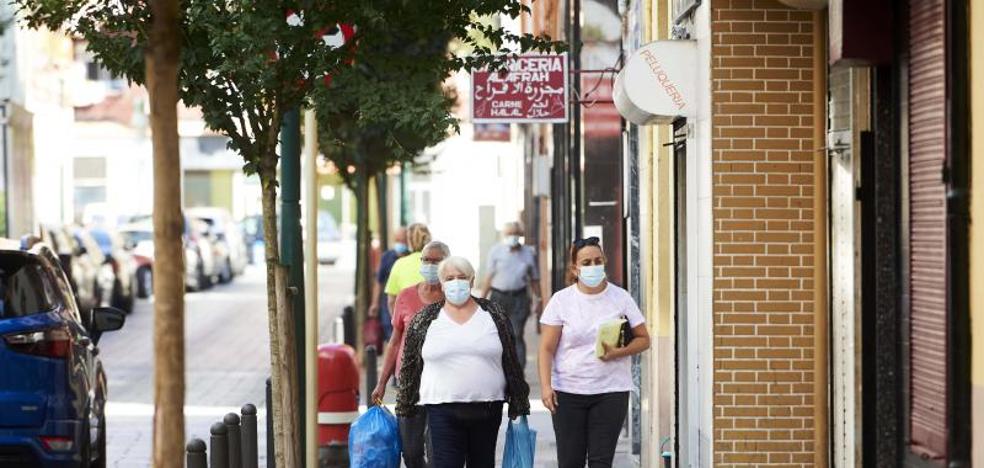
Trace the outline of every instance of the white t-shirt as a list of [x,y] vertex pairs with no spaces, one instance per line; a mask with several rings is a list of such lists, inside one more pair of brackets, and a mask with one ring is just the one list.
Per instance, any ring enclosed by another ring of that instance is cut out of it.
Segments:
[[428,328],[421,354],[423,362],[419,394],[419,405],[471,402],[505,401],[506,382],[502,364],[503,349],[496,326],[489,313],[480,308],[464,325],[454,322],[443,309]]
[[586,395],[628,391],[632,390],[631,361],[628,357],[606,362],[595,356],[595,346],[599,328],[603,323],[626,316],[631,327],[645,323],[645,319],[627,291],[610,283],[603,292],[592,295],[582,293],[575,284],[553,294],[540,319],[540,324],[562,327],[561,337],[555,355],[552,370],[552,386],[556,391]]

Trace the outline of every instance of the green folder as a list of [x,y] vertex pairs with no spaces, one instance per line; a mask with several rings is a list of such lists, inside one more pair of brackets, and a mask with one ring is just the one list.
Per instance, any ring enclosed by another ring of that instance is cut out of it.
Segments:
[[600,326],[597,337],[596,344],[596,357],[600,358],[605,355],[605,350],[603,344],[607,344],[612,347],[618,347],[621,333],[622,326],[627,320],[623,318],[618,319],[606,322]]

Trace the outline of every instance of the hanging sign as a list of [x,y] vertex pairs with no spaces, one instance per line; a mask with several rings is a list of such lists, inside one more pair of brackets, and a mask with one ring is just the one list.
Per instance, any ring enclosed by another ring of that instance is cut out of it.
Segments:
[[697,79],[697,69],[696,65],[697,51],[696,42],[689,40],[667,40],[652,42],[643,46],[632,54],[616,77],[613,99],[618,111],[626,120],[639,125],[658,123],[668,123],[678,117],[695,117],[697,108],[695,86]]
[[568,121],[568,76],[567,57],[563,53],[554,55],[524,55],[509,60],[504,70],[498,71],[475,71],[472,75],[472,120],[476,123],[510,123],[529,122],[552,123]]

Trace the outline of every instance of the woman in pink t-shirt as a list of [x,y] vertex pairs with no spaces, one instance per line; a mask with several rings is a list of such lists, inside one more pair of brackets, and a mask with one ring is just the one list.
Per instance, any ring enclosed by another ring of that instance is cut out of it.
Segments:
[[[627,291],[607,281],[605,275],[605,257],[597,237],[575,240],[570,252],[571,264],[569,274],[571,285],[553,295],[540,318],[542,336],[539,354],[539,371],[543,404],[552,412],[557,447],[559,468],[584,468],[586,460],[590,468],[611,467],[619,435],[627,414],[629,393],[633,387],[630,356],[641,353],[649,348],[650,340],[644,319],[637,305]],[[605,347],[605,355],[596,357],[595,345],[599,329],[602,324],[622,318],[626,318],[633,332],[633,339],[622,348]]]
[[[439,241],[431,241],[421,251],[421,261],[420,272],[425,280],[416,285],[405,288],[397,295],[391,313],[392,317],[393,333],[384,356],[384,364],[376,387],[372,393],[373,401],[381,402],[390,379],[397,371],[397,376],[402,363],[403,349],[407,328],[414,316],[428,305],[444,300],[443,290],[437,271],[437,265],[450,255],[449,246]],[[402,444],[404,463],[407,468],[425,467],[424,435],[426,424],[426,412],[418,412],[416,416],[406,418],[400,417],[398,421]]]

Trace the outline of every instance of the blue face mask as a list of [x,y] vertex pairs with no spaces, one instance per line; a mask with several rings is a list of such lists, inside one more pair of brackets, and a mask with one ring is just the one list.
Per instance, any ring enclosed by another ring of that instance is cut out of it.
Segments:
[[399,243],[394,243],[393,248],[393,249],[397,254],[402,255],[408,252],[408,247],[405,243],[401,243],[397,242]]
[[601,284],[606,277],[604,265],[593,265],[589,266],[579,266],[579,280],[586,286],[593,288]]
[[419,270],[420,273],[428,284],[436,284],[440,282],[438,274],[438,265],[429,263],[422,263]]
[[445,297],[449,303],[456,305],[462,305],[467,301],[470,296],[471,290],[470,282],[462,279],[457,279],[453,280],[447,281],[442,284]]

